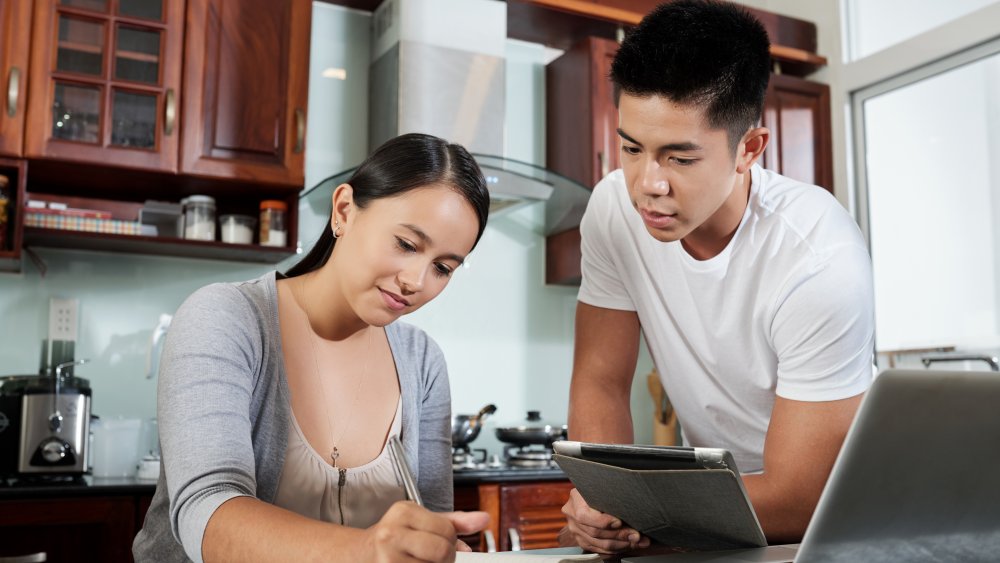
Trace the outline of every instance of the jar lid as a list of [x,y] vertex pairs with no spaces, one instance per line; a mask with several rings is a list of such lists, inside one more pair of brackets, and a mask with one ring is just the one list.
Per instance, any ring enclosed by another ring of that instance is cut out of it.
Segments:
[[262,200],[260,203],[260,209],[268,209],[287,210],[287,205],[284,201],[276,200]]
[[205,195],[192,195],[182,200],[182,203],[208,203],[214,205],[215,203],[215,199],[209,196]]

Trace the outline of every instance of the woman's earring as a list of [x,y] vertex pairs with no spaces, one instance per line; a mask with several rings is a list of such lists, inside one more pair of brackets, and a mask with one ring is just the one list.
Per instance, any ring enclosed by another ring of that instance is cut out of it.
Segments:
[[341,230],[341,226],[339,222],[339,220],[335,220],[334,228],[332,232],[332,235],[334,239],[336,239],[343,235],[339,231]]

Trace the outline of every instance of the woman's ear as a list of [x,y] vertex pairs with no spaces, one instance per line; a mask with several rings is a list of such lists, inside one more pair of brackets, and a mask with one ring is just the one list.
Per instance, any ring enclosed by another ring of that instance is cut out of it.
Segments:
[[353,201],[353,187],[345,183],[339,185],[334,191],[332,197],[332,211],[330,228],[335,230],[339,228],[338,236],[343,233],[354,214],[355,207]]
[[738,146],[736,158],[736,169],[737,173],[742,174],[746,173],[751,167],[762,155],[769,141],[770,131],[765,127],[757,127],[749,130],[744,136]]

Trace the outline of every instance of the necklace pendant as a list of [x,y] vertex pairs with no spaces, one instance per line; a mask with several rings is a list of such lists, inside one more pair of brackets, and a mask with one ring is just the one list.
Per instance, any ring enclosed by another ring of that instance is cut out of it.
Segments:
[[335,445],[330,455],[333,465],[334,468],[338,468],[337,461],[340,455],[338,448]]

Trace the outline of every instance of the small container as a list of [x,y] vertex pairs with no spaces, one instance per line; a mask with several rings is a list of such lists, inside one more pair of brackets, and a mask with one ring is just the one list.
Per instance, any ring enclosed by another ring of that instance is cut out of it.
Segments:
[[260,204],[260,224],[259,239],[261,245],[283,247],[287,245],[287,228],[286,224],[287,210],[287,203],[277,200],[263,200]]
[[230,214],[221,216],[219,221],[220,225],[221,240],[226,243],[243,244],[251,244],[253,241],[253,230],[257,220],[251,216]]
[[184,211],[184,239],[215,241],[215,201],[213,197],[202,195],[193,195],[182,200]]

